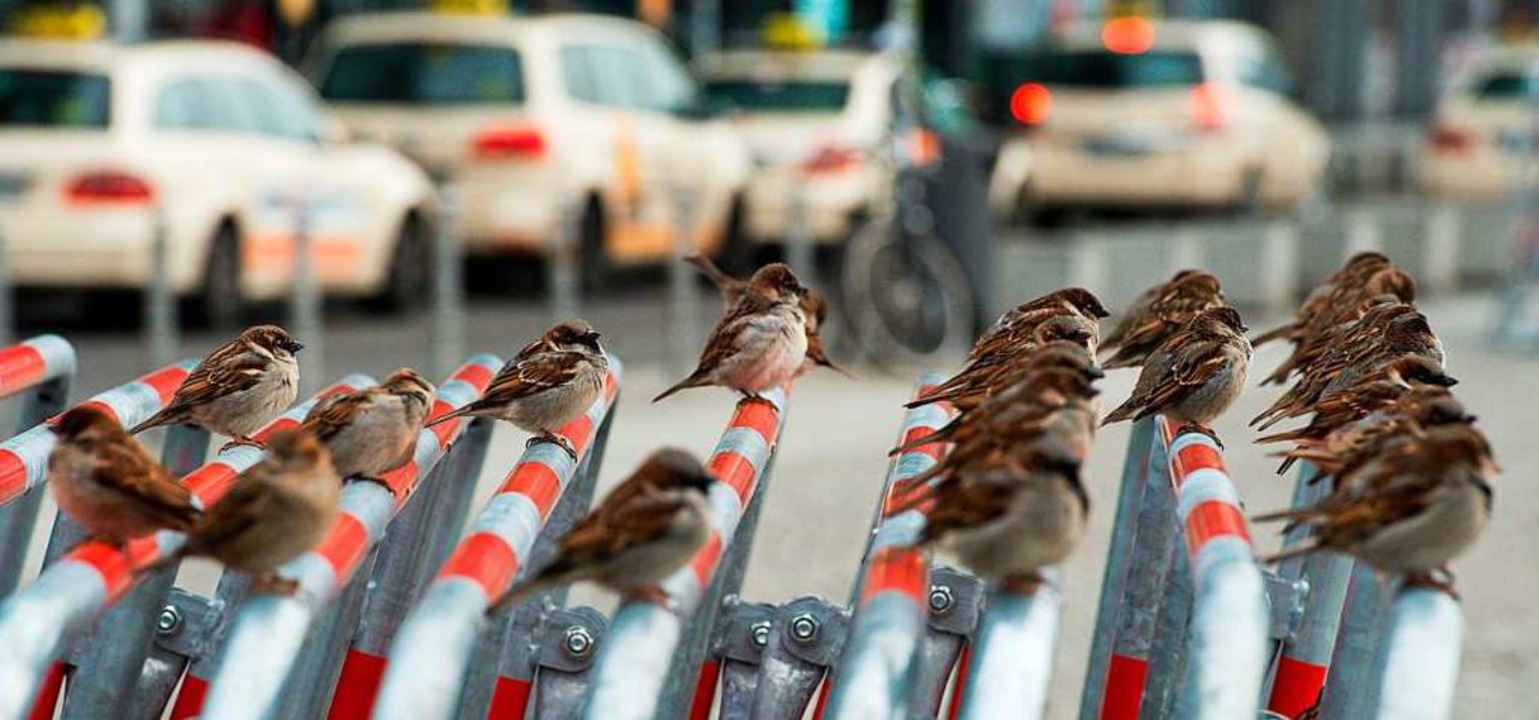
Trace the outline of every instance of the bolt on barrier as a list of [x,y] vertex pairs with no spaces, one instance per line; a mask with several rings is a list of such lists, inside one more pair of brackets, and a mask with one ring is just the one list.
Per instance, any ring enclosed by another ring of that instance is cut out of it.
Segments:
[[1055,568],[1044,573],[1045,579],[1033,593],[1016,593],[997,586],[989,595],[985,611],[975,635],[969,669],[960,687],[960,720],[981,720],[985,718],[1018,718],[1025,720],[1044,717],[1061,607],[1059,574]]
[[[67,669],[61,661],[47,665],[65,635],[87,624],[97,613],[121,599],[139,579],[134,573],[178,548],[185,539],[181,533],[164,531],[132,541],[122,548],[96,540],[79,542],[44,569],[37,579],[0,604],[0,690],[0,718],[18,717],[35,704],[44,718],[48,717]],[[205,508],[214,505],[225,494],[238,474],[261,459],[262,450],[245,445],[225,448],[216,459],[183,478],[183,484]],[[314,400],[293,408],[257,434],[258,440],[300,422]],[[332,389],[346,390],[373,382],[366,376],[351,376]],[[46,665],[49,669],[39,692],[33,693]],[[110,715],[115,707],[101,709]],[[144,650],[124,646],[124,651]]]
[[[325,540],[314,550],[286,564],[279,574],[299,583],[292,596],[265,594],[248,599],[237,617],[222,653],[223,657],[209,689],[203,716],[213,719],[266,717],[274,711],[314,619],[346,588],[394,517],[439,461],[467,423],[462,419],[422,430],[412,461],[374,481],[354,481],[343,487],[340,518]],[[501,362],[496,356],[476,355],[441,385],[429,418],[439,417],[481,396]]]
[[[853,626],[835,676],[830,680],[824,712],[829,719],[897,717],[905,708],[912,663],[921,642],[929,599],[929,561],[924,552],[914,548],[925,522],[926,507],[903,509],[911,497],[896,492],[896,484],[934,467],[950,447],[936,442],[907,451],[891,463],[852,599],[856,607]],[[954,414],[949,404],[935,403],[911,409],[905,414],[899,443],[904,443],[930,434],[945,426]],[[914,397],[921,397],[946,379],[942,373],[928,372],[922,375]]]
[[[718,481],[709,491],[714,533],[690,564],[662,582],[670,608],[635,599],[625,601],[612,618],[594,668],[583,716],[592,720],[682,716],[691,697],[699,698],[706,693],[688,694],[696,690],[702,675],[699,659],[706,650],[715,610],[710,604],[723,583],[717,571],[730,572],[731,566],[723,566],[723,558],[746,559],[746,553],[734,553],[734,538],[745,512],[759,495],[760,480],[767,475],[785,415],[786,391],[777,389],[758,399],[741,400],[706,466]],[[741,538],[743,551],[752,538]]]
[[[361,717],[430,719],[453,717],[470,662],[485,623],[484,615],[488,607],[506,592],[525,563],[547,517],[573,479],[579,464],[556,444],[541,442],[528,447],[406,618],[390,646],[369,652],[377,668],[373,688],[348,689],[359,697],[344,712],[340,702],[332,707],[334,717]],[[610,413],[620,388],[621,366],[612,356],[603,394],[584,415],[557,431],[584,457],[595,450],[594,440]]]
[[[64,409],[77,365],[75,349],[65,339],[55,335],[42,335],[0,350],[0,399],[27,393],[18,421],[18,436]],[[0,596],[9,595],[19,582],[43,493],[39,491],[30,493],[19,502],[0,507]]]
[[1453,717],[1453,702],[1462,645],[1463,620],[1458,601],[1443,591],[1421,587],[1403,587],[1394,601],[1389,637],[1383,663],[1376,669],[1379,674],[1379,697],[1376,717],[1382,720],[1445,720]]
[[908,682],[910,688],[907,703],[908,709],[932,715],[938,713],[962,653],[968,648],[982,615],[986,589],[982,580],[962,570],[938,564],[930,571],[926,630],[912,664]]

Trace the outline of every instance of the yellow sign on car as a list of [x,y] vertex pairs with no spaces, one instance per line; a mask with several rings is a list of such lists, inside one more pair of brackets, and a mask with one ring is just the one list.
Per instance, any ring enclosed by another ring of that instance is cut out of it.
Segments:
[[506,15],[509,11],[508,0],[433,0],[432,8],[435,12],[449,14],[480,15]]
[[17,11],[12,21],[12,34],[26,38],[64,40],[92,40],[102,37],[106,28],[106,15],[100,7],[93,5],[81,5],[69,8],[54,6],[33,6]]

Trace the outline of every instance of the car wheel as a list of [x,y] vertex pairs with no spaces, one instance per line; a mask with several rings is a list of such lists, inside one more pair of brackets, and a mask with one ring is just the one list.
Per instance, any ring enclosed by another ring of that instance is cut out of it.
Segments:
[[718,265],[731,274],[745,276],[751,273],[755,265],[756,247],[746,232],[744,199],[740,196],[733,198],[723,230],[723,242],[716,260]]
[[1260,169],[1250,169],[1242,176],[1241,183],[1234,204],[1234,209],[1237,214],[1251,216],[1258,215],[1264,210],[1264,175]]
[[613,277],[614,268],[605,243],[605,225],[602,207],[596,199],[590,199],[585,205],[578,222],[579,246],[581,255],[580,266],[580,275],[583,292],[590,294],[600,292],[608,286]]
[[241,321],[245,308],[245,302],[241,287],[241,268],[240,239],[235,227],[229,223],[221,223],[211,243],[205,266],[203,286],[191,297],[191,308],[194,318],[210,329],[225,330],[233,328]]
[[401,224],[388,272],[388,278],[385,286],[370,304],[377,310],[391,312],[404,312],[420,306],[426,302],[432,281],[433,261],[430,244],[426,236],[424,223],[415,215],[408,215]]

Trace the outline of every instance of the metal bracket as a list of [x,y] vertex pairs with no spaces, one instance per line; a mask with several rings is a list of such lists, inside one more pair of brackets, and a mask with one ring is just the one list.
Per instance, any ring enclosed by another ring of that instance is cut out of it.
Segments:
[[199,658],[210,646],[210,637],[223,612],[225,603],[179,588],[173,588],[166,604],[156,616],[154,644],[163,649],[190,659]]
[[846,608],[814,595],[803,595],[781,605],[776,614],[781,646],[791,655],[808,664],[828,668],[838,661],[847,637],[851,612]]
[[976,628],[982,613],[985,596],[984,581],[966,572],[947,566],[936,566],[930,574],[931,587],[928,596],[928,626],[931,630],[970,638]]
[[769,603],[746,602],[734,594],[724,600],[722,609],[723,619],[717,626],[716,634],[712,641],[712,655],[753,665],[759,664],[768,641],[776,614],[776,606]]
[[575,608],[562,608],[551,611],[544,619],[536,637],[538,647],[536,663],[539,668],[568,673],[580,673],[591,667],[597,655],[597,649],[607,627],[607,619],[594,608],[584,606]]
[[1270,571],[1262,571],[1269,611],[1269,636],[1276,641],[1293,637],[1302,625],[1309,588],[1307,579],[1290,580]]

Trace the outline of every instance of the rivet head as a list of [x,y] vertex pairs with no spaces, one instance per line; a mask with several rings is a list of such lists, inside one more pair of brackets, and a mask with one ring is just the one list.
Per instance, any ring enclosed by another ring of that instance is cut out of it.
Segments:
[[156,620],[156,630],[159,635],[169,635],[177,633],[182,627],[184,620],[181,610],[173,605],[166,605],[159,613]]
[[955,598],[951,587],[944,585],[932,585],[928,597],[928,604],[931,611],[941,615],[950,611],[955,603]]
[[801,613],[792,618],[789,625],[790,634],[793,639],[802,643],[809,643],[815,640],[820,630],[820,623],[811,613]]
[[766,621],[753,623],[750,627],[750,639],[754,646],[761,648],[767,646],[769,636],[771,629],[770,623]]
[[575,625],[567,628],[563,635],[563,647],[568,654],[574,657],[583,657],[591,652],[595,643],[592,635],[586,627]]

